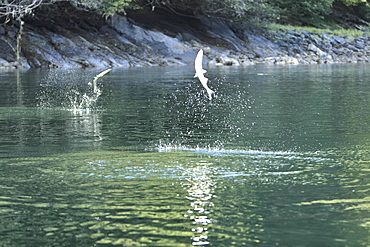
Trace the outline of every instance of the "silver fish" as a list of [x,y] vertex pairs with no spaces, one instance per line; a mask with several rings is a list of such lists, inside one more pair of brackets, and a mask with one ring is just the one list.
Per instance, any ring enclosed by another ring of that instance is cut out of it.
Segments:
[[206,90],[208,94],[210,101],[212,98],[212,94],[215,92],[209,88],[207,84],[208,80],[204,75],[207,71],[202,68],[203,50],[201,49],[198,53],[195,60],[195,68],[196,74],[195,72],[194,78],[198,77],[198,78],[203,86]]

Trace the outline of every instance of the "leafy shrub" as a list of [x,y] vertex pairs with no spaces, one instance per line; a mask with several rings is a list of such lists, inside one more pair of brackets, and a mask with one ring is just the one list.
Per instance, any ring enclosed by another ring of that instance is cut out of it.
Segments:
[[366,3],[366,0],[341,0],[345,5],[350,6],[354,6],[362,3]]
[[149,6],[154,9],[157,8],[166,8],[176,13],[190,15],[205,15],[223,18],[234,21],[242,22],[247,21],[265,20],[273,18],[276,18],[277,13],[272,5],[268,4],[268,0],[165,0],[161,1],[145,0],[139,0],[135,2],[142,7]]
[[239,21],[255,21],[268,20],[277,18],[278,14],[276,10],[272,5],[268,4],[267,0],[223,0],[216,1],[208,0],[200,1],[200,5],[202,12],[212,15],[234,20]]
[[269,2],[277,7],[281,9],[281,15],[287,19],[294,19],[307,24],[312,24],[316,22],[320,19],[323,19],[329,12],[333,4],[334,0],[270,0]]
[[348,6],[351,6],[356,13],[358,15],[362,18],[363,18],[369,21],[370,19],[370,4],[365,0],[342,0],[343,3]]
[[76,5],[74,6],[82,7],[95,10],[100,13],[107,16],[112,15],[116,13],[123,12],[127,9],[136,6],[134,2],[131,0],[72,0],[72,4]]

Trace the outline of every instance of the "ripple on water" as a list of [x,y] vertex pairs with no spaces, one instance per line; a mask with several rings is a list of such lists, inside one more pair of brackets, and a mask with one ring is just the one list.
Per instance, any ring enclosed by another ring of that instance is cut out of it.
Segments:
[[[224,243],[221,239],[241,244],[257,243],[262,230],[262,213],[252,211],[259,203],[255,197],[269,186],[282,186],[307,183],[328,179],[323,164],[332,163],[329,155],[317,153],[279,152],[267,152],[259,150],[182,148],[177,147],[144,152],[121,150],[75,153],[23,161],[19,159],[8,162],[8,166],[14,166],[26,180],[18,179],[3,185],[9,187],[9,195],[1,198],[0,203],[16,214],[29,218],[28,214],[21,213],[26,209],[32,213],[32,220],[40,223],[45,237],[50,240],[64,239],[70,234],[85,243],[98,244],[131,245],[139,244],[169,246],[203,245]],[[21,198],[20,194],[31,190],[32,197]],[[38,179],[30,179],[28,174]],[[7,165],[2,170],[6,171]],[[246,226],[249,230],[245,233]]]

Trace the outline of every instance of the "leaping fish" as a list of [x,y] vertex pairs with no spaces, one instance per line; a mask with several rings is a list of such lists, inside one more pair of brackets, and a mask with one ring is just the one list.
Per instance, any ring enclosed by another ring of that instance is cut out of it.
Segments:
[[195,60],[195,73],[194,78],[198,77],[198,78],[203,86],[206,90],[208,94],[210,101],[212,98],[212,94],[215,92],[209,88],[207,84],[208,80],[204,75],[207,71],[202,68],[202,62],[203,54],[203,50],[201,49],[198,53]]

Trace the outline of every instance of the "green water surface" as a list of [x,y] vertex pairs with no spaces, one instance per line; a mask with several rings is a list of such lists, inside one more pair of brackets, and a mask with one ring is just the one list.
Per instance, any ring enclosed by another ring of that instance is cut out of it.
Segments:
[[[100,70],[54,70],[0,71],[0,78],[0,171],[0,246],[370,246],[370,147],[370,102],[369,64],[344,65],[219,67],[208,69],[209,85],[217,94],[211,102],[199,82],[193,78],[193,67],[116,69],[99,80],[100,96],[93,100],[88,83]],[[84,94],[91,102],[81,105]]]

